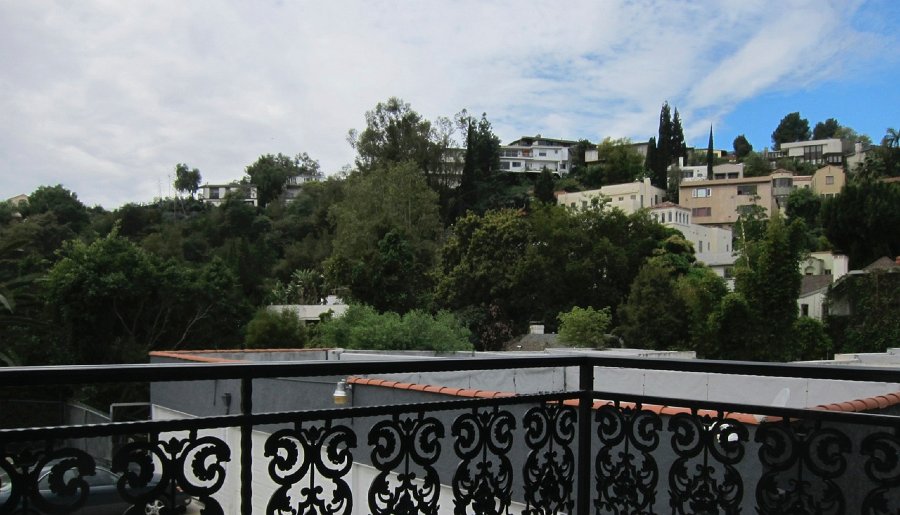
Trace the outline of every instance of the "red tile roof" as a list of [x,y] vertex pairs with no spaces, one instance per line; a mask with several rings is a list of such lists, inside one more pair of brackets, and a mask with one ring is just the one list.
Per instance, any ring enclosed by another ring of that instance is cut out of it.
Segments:
[[[352,384],[398,388],[439,394],[473,398],[487,398],[514,397],[515,393],[505,392],[454,388],[443,386],[401,383],[379,379],[362,378],[351,376],[346,380]],[[896,392],[874,397],[824,405],[817,406],[813,409],[836,411],[859,412],[881,409],[900,404],[900,392]],[[642,404],[641,409],[662,415],[673,416],[679,413],[693,413],[690,408],[649,404]],[[725,417],[750,425],[758,425],[761,419],[754,414],[736,413],[725,413]],[[592,409],[597,410],[604,406],[615,406],[615,401],[594,399]],[[700,416],[718,417],[719,412],[715,410],[698,409],[696,413]],[[620,409],[635,409],[638,404],[631,402],[619,402]],[[576,399],[570,399],[562,402],[567,405],[578,406],[580,402]],[[781,419],[777,417],[762,417],[765,421],[774,422]]]

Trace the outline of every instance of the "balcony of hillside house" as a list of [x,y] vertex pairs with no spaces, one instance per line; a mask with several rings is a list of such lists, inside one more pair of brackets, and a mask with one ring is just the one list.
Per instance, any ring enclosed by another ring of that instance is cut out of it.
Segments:
[[[563,350],[539,353],[392,354],[309,349],[305,350],[154,352],[150,364],[1,368],[0,513],[305,513],[327,514],[462,513],[493,514],[608,513],[899,513],[900,493],[900,369],[883,366],[754,363],[675,359],[665,354]],[[144,409],[143,414],[124,418],[122,411]],[[91,408],[74,400],[94,399]]]

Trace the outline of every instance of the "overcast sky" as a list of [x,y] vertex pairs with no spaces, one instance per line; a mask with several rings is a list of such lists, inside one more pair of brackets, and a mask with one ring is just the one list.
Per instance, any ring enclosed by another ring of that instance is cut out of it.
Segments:
[[525,134],[598,141],[607,136],[645,140],[656,133],[660,106],[665,99],[680,109],[689,143],[705,146],[710,123],[715,127],[716,148],[730,148],[735,135],[744,132],[757,150],[770,144],[770,134],[784,114],[797,110],[813,124],[831,116],[879,141],[886,127],[900,127],[899,2],[712,0],[708,1],[472,2],[401,1],[94,1],[0,0],[0,199],[33,191],[38,185],[62,183],[86,203],[110,208],[169,195],[174,165],[182,161],[200,169],[205,183],[237,179],[260,154],[308,152],[330,174],[353,162],[353,152],[346,140],[348,129],[364,127],[364,113],[391,96],[399,96],[429,120],[467,108],[473,115],[485,112],[504,143]]

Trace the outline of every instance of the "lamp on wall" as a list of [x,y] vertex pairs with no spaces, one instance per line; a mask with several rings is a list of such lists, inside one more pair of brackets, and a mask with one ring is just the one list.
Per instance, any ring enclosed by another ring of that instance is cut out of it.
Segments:
[[345,379],[341,379],[337,384],[335,390],[333,394],[333,400],[335,404],[340,405],[344,405],[349,402],[350,396],[352,390],[352,386],[347,383]]

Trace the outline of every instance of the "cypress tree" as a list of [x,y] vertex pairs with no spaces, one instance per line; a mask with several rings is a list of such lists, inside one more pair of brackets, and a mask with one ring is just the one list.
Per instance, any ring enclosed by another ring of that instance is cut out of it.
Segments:
[[676,163],[679,157],[684,158],[686,164],[687,151],[684,137],[682,124],[678,110],[675,107],[672,123],[671,136],[672,140],[671,147],[671,156],[669,164]]
[[667,168],[671,162],[673,153],[672,146],[672,139],[673,127],[670,108],[668,102],[664,102],[660,112],[658,137],[652,177],[652,181],[655,186],[665,189],[667,181]]
[[654,173],[656,164],[657,146],[655,137],[651,137],[648,142],[648,145],[645,160],[645,169],[651,172],[651,176]]
[[713,154],[713,135],[712,126],[710,126],[709,138],[708,143],[707,154],[706,158],[707,164],[707,180],[712,179],[713,175],[713,165],[714,161]]

